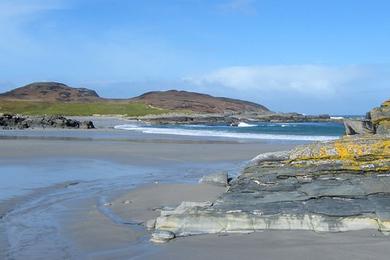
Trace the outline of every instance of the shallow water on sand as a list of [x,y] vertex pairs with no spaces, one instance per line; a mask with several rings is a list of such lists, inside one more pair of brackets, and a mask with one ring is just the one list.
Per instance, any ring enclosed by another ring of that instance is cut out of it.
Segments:
[[[3,235],[0,239],[0,250],[5,258],[16,259],[40,259],[44,258],[57,259],[82,258],[87,253],[78,251],[69,239],[63,236],[61,220],[64,216],[73,216],[71,212],[77,210],[77,203],[88,200],[93,201],[96,208],[112,223],[116,225],[125,225],[124,229],[137,227],[118,218],[105,209],[104,204],[107,198],[115,193],[121,192],[145,183],[159,182],[163,183],[188,182],[195,182],[202,176],[220,170],[237,169],[241,166],[235,162],[201,163],[186,163],[170,165],[162,165],[158,167],[142,167],[99,160],[73,159],[61,159],[39,160],[23,165],[15,165],[11,163],[4,163],[0,165],[0,207],[12,198],[23,196],[15,205],[8,204],[8,211],[1,220],[0,225]],[[151,249],[141,248],[150,246],[142,235],[134,244],[127,246],[128,250],[134,250],[134,253],[143,254]],[[43,192],[36,193],[36,188],[48,187],[52,186]],[[59,183],[68,183],[65,185],[54,185]],[[7,240],[7,246],[3,240]]]
[[79,182],[103,180],[128,180],[129,184],[135,185],[143,182],[152,180],[157,181],[181,182],[192,181],[204,174],[210,171],[214,171],[222,169],[228,169],[232,173],[238,166],[233,162],[207,164],[187,163],[171,165],[162,165],[159,167],[145,167],[116,163],[108,161],[87,159],[68,159],[56,159],[40,160],[16,165],[11,162],[2,162],[0,166],[0,202],[13,197],[27,194],[34,189],[44,187],[50,186],[54,184],[66,182]]

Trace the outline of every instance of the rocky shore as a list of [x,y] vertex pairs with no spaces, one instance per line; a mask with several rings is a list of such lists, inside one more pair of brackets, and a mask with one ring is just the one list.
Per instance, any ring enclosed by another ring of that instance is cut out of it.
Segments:
[[0,129],[8,130],[13,129],[18,129],[41,128],[53,128],[86,129],[91,129],[95,128],[92,121],[80,121],[66,118],[62,116],[23,116],[7,114],[2,114],[4,115],[0,115]]
[[333,118],[328,115],[304,115],[296,113],[278,113],[268,112],[266,113],[254,113],[232,114],[182,114],[174,113],[162,115],[152,115],[133,118],[134,119],[148,123],[157,125],[180,124],[188,124],[225,125],[237,126],[239,122],[244,122],[248,123],[253,122],[270,122],[275,123],[298,122],[342,122],[342,119],[337,118]]
[[346,122],[346,132],[353,135],[344,137],[338,140],[314,143],[297,147],[290,151],[261,154],[252,160],[239,177],[231,182],[229,189],[214,202],[196,203],[184,202],[175,209],[165,211],[156,219],[152,239],[156,242],[165,242],[175,237],[199,234],[220,233],[246,233],[261,230],[310,230],[320,232],[334,232],[369,229],[378,230],[385,234],[390,233],[390,140],[388,124],[390,119],[389,102],[385,102],[381,107],[374,109],[369,113],[365,122],[372,125],[372,131],[364,133],[350,132]]

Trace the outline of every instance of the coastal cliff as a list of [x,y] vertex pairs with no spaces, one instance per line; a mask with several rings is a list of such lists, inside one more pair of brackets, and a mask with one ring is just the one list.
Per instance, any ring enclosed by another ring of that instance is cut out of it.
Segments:
[[151,240],[158,242],[165,242],[174,237],[198,234],[217,233],[245,233],[268,229],[277,230],[306,230],[332,232],[367,229],[376,229],[387,235],[390,231],[390,148],[388,100],[381,107],[370,112],[370,121],[373,127],[373,132],[342,137],[338,140],[320,142],[299,146],[290,151],[261,154],[254,158],[237,179],[231,182],[228,191],[212,203],[203,203],[193,204],[185,202],[175,209],[162,212],[155,222],[155,232]]

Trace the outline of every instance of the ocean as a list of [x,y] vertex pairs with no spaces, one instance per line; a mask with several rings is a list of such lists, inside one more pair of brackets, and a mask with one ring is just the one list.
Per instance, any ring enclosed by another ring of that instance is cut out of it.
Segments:
[[247,123],[241,122],[237,126],[215,125],[158,125],[134,124],[118,125],[114,127],[117,129],[141,132],[147,134],[156,134],[167,135],[188,136],[215,137],[241,139],[279,140],[313,141],[323,141],[336,139],[343,135],[344,131],[344,127],[342,123],[328,122],[316,122],[294,123],[277,123],[259,122]]

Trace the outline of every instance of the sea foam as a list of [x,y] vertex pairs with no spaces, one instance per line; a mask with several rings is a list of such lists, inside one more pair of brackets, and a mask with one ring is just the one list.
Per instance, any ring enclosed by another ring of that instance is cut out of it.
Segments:
[[336,139],[339,137],[333,136],[320,136],[298,135],[271,134],[255,133],[242,133],[222,131],[212,130],[199,130],[189,129],[169,128],[147,127],[136,125],[118,125],[113,128],[122,130],[137,131],[148,134],[172,135],[185,136],[210,137],[232,138],[239,139],[250,139],[273,140],[285,140],[308,141],[323,141]]

